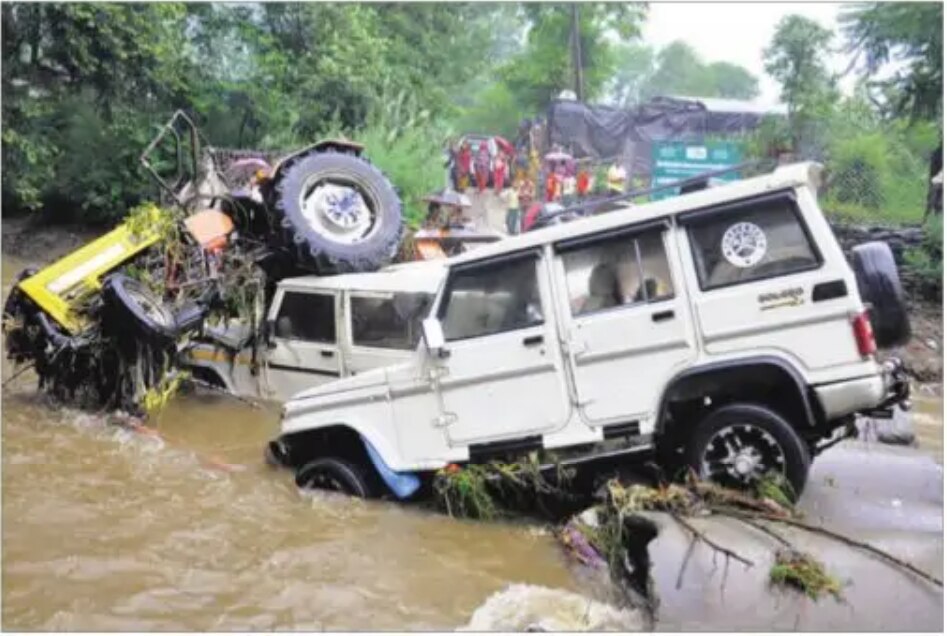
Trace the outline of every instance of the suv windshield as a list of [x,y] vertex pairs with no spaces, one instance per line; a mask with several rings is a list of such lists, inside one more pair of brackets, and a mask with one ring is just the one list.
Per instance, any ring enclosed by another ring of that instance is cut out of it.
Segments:
[[412,350],[417,346],[421,333],[421,322],[428,312],[433,296],[427,293],[414,293],[400,292],[389,296],[352,294],[350,299],[352,334],[352,342],[354,346],[406,350]]

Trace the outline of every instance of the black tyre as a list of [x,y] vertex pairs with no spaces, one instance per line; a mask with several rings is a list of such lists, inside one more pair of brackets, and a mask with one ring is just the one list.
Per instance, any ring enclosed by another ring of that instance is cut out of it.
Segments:
[[863,301],[870,304],[869,314],[877,345],[883,348],[897,346],[907,342],[911,334],[910,325],[902,287],[893,255],[889,246],[885,242],[876,241],[856,246],[852,251],[851,259],[857,281],[859,293]]
[[264,449],[264,460],[267,465],[273,468],[285,467],[289,465],[288,461],[289,453],[288,449],[282,440],[277,439],[269,442]]
[[4,304],[2,315],[4,322],[21,316],[30,302],[23,292],[18,287],[19,283],[28,278],[36,274],[39,270],[35,267],[27,267],[17,274],[14,278],[11,287]]
[[337,273],[369,271],[375,270],[391,261],[398,249],[404,225],[401,213],[401,202],[393,186],[381,172],[364,159],[350,154],[324,152],[309,155],[294,161],[285,171],[276,186],[274,206],[283,243],[291,249],[299,267],[324,275]]
[[700,422],[687,444],[685,454],[687,464],[702,479],[713,481],[727,487],[742,489],[751,488],[768,473],[775,472],[784,476],[793,490],[793,496],[798,497],[802,492],[806,482],[811,459],[807,446],[790,424],[781,416],[767,407],[750,404],[731,404],[713,411]]
[[128,335],[132,332],[146,339],[157,342],[173,342],[179,334],[173,313],[163,302],[142,283],[121,274],[113,274],[104,281],[102,291],[111,326],[121,333]]
[[28,329],[27,324],[39,311],[29,298],[19,289],[18,284],[38,271],[36,267],[28,267],[17,274],[12,283],[11,287],[4,304],[2,316],[2,329],[4,336],[5,347],[8,357],[16,363],[28,362],[34,352],[35,346]]
[[366,499],[376,497],[376,492],[371,481],[364,468],[348,461],[330,457],[325,457],[309,462],[298,469],[295,480],[297,487],[305,490],[318,489],[334,491],[350,496]]

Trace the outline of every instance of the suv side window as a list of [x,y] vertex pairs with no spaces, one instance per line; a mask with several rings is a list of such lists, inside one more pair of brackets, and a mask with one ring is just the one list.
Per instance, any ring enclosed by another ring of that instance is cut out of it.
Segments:
[[795,273],[819,267],[821,261],[806,231],[794,201],[787,196],[712,215],[705,219],[695,219],[687,228],[701,289],[705,290]]
[[446,341],[455,341],[520,329],[543,324],[544,318],[538,287],[536,254],[530,254],[507,261],[464,268],[452,274],[448,284],[448,288],[439,310]]
[[650,230],[637,235],[625,235],[606,237],[563,254],[571,312],[573,316],[585,315],[612,308],[667,299],[674,296],[673,284],[662,238],[662,230]]
[[433,296],[427,293],[415,293],[399,292],[387,297],[351,294],[350,305],[352,332],[352,342],[355,346],[392,349],[413,350],[418,343],[421,333],[421,320],[426,316]]
[[286,291],[275,321],[275,337],[330,344],[336,344],[335,296],[330,294],[309,293]]

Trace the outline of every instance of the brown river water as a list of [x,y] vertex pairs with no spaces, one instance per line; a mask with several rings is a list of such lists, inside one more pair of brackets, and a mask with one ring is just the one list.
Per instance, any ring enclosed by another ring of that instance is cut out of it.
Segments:
[[[27,372],[2,391],[2,628],[6,630],[380,630],[453,629],[465,625],[490,596],[520,582],[550,588],[529,611],[563,613],[571,594],[583,589],[548,529],[525,523],[490,524],[455,520],[432,512],[391,503],[354,501],[329,495],[302,495],[288,472],[269,469],[262,461],[263,444],[278,430],[276,408],[255,409],[234,400],[211,396],[181,396],[154,423],[161,437],[138,434],[107,424],[105,417],[52,406],[34,392],[35,378]],[[942,462],[942,407],[939,397],[921,398],[917,423],[921,440]],[[525,598],[512,594],[498,611],[507,615],[526,610]],[[4,256],[3,291],[22,264]],[[636,624],[618,622],[611,628],[636,629]],[[3,380],[13,372],[4,364]]]

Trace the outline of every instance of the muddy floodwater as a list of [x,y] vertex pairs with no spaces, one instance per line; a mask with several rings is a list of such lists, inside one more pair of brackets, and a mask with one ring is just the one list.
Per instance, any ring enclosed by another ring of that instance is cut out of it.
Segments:
[[[270,470],[262,461],[263,444],[278,430],[276,409],[258,410],[228,398],[187,396],[171,404],[156,423],[160,438],[128,432],[106,424],[105,418],[51,406],[35,393],[35,377],[27,372],[4,389],[2,396],[2,628],[8,630],[90,630],[451,629],[467,624],[471,615],[488,597],[514,583],[529,583],[567,592],[580,590],[552,536],[537,524],[477,524],[393,504],[354,501],[327,496],[304,496],[295,488],[290,472]],[[23,264],[4,257],[3,292]],[[3,380],[9,379],[12,370],[4,363]]]
[[[254,409],[230,399],[208,396],[184,396],[171,404],[154,424],[161,436],[142,435],[108,425],[104,417],[52,406],[35,393],[35,378],[27,373],[4,389],[2,399],[2,628],[6,630],[252,630],[451,629],[465,625],[491,595],[517,583],[537,585],[563,593],[582,591],[583,584],[574,577],[551,534],[539,525],[478,523],[454,520],[418,508],[324,496],[304,496],[294,487],[290,473],[268,469],[262,462],[262,447],[277,429],[276,409]],[[918,431],[922,443],[942,462],[941,398],[918,396]],[[3,291],[21,264],[3,260]],[[10,378],[10,365],[3,365],[3,380]],[[557,606],[554,594],[548,601],[551,613]]]

